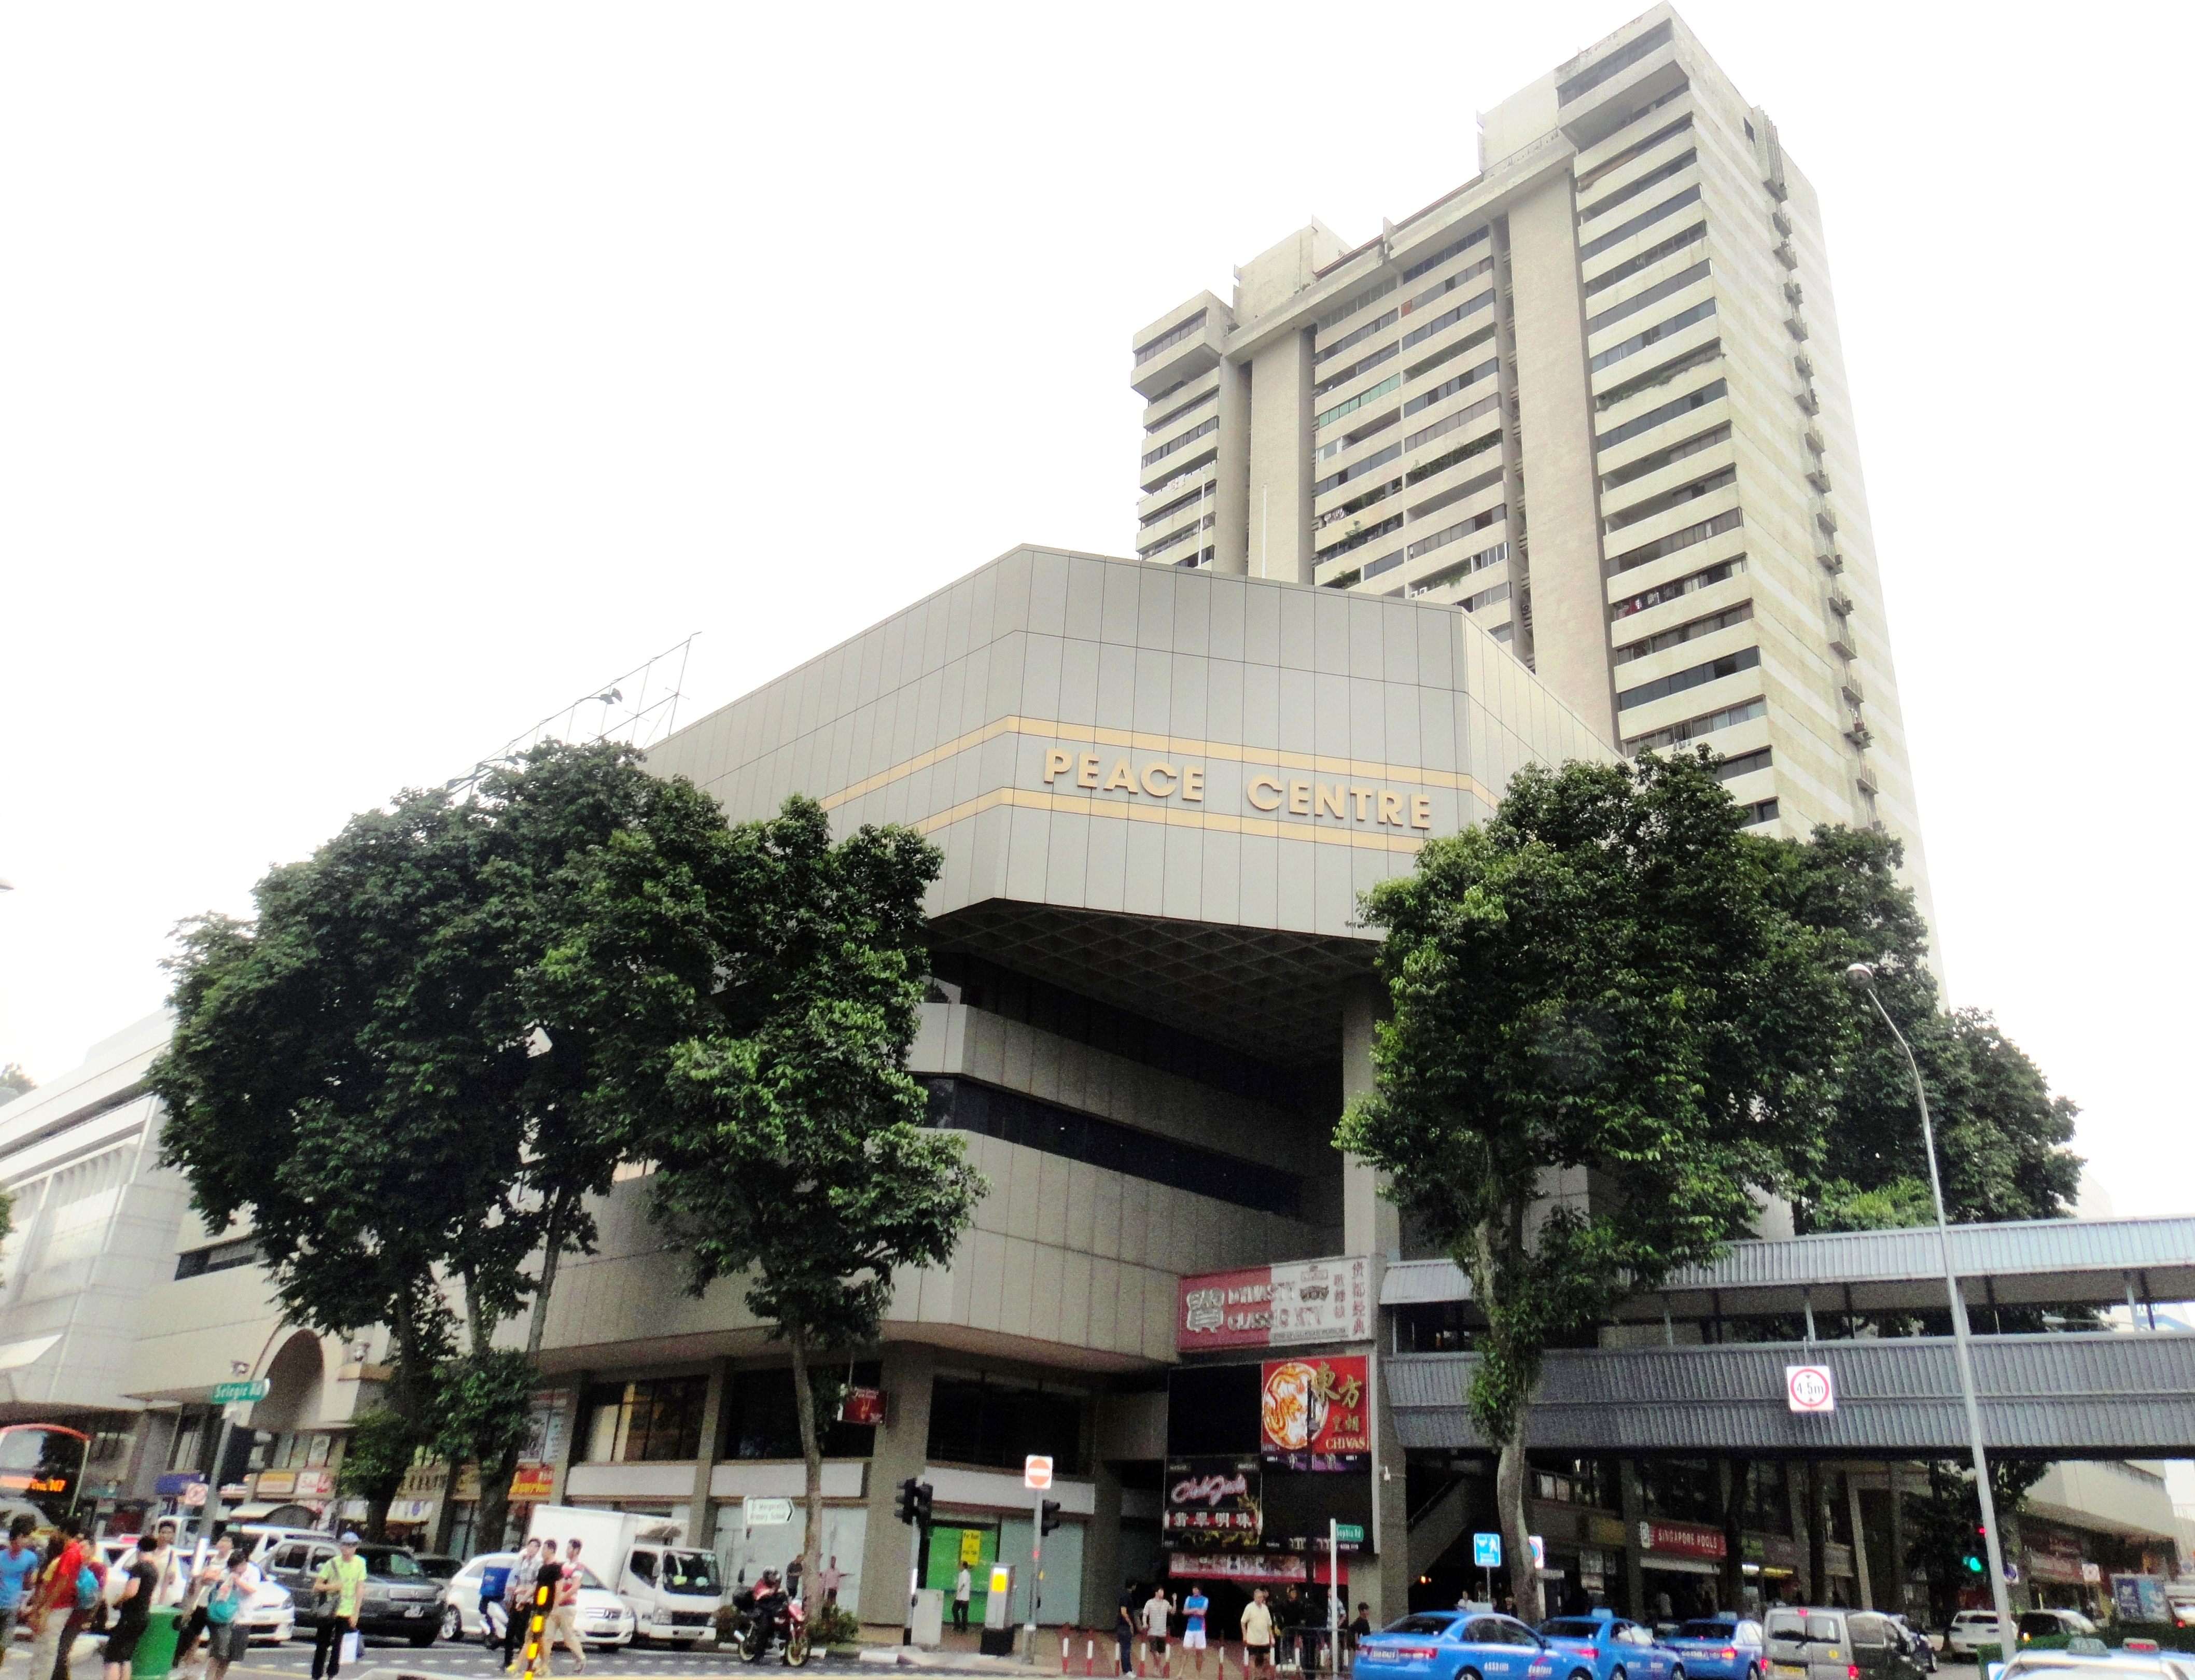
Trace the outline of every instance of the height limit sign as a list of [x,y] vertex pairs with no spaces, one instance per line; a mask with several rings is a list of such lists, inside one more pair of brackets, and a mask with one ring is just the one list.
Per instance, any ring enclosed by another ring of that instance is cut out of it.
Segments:
[[1786,1370],[1787,1400],[1789,1411],[1795,1413],[1830,1413],[1835,1411],[1835,1385],[1830,1368],[1822,1365],[1787,1366]]

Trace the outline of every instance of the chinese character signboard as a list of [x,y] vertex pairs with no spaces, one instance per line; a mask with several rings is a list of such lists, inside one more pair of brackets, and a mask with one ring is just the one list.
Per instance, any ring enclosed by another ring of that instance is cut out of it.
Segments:
[[1166,1466],[1161,1518],[1163,1541],[1167,1546],[1196,1549],[1256,1549],[1262,1534],[1261,1464],[1258,1458],[1213,1456],[1169,1459]]
[[[1311,1459],[1368,1453],[1370,1397],[1365,1355],[1267,1361],[1261,1367],[1260,1447],[1265,1455],[1303,1455]],[[1299,1468],[1325,1468],[1308,1462]]]
[[1641,1550],[1671,1556],[1720,1561],[1727,1556],[1725,1535],[1719,1529],[1701,1525],[1674,1522],[1640,1521],[1637,1528]]
[[1182,1351],[1371,1340],[1374,1334],[1374,1305],[1370,1260],[1362,1257],[1285,1263],[1184,1278],[1179,1283],[1177,1319],[1177,1347]]
[[840,1420],[851,1424],[875,1425],[884,1424],[885,1413],[885,1397],[882,1389],[863,1387],[851,1387],[846,1390],[840,1408]]

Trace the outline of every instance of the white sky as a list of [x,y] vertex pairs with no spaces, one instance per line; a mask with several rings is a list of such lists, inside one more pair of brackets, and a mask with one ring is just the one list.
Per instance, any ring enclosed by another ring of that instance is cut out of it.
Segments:
[[[1126,388],[1129,333],[1316,214],[1353,242],[1475,173],[1475,114],[1628,20],[1630,2],[1387,8],[1120,3],[1072,7],[17,6],[0,21],[0,581],[8,629],[1,769],[0,1055],[48,1079],[161,999],[167,929],[197,909],[246,910],[251,882],[406,783],[438,783],[613,674],[699,629],[689,693],[716,705],[1023,540],[1129,552],[1138,401]],[[2170,497],[2183,337],[2161,304],[2186,273],[2185,8],[1696,3],[1685,14],[1741,88],[1766,107],[1822,197],[1954,996],[1989,1007],[2087,1111],[2080,1142],[2123,1214],[2195,1208],[2195,1131],[2181,1075],[2192,917],[2180,844],[2191,548]]]

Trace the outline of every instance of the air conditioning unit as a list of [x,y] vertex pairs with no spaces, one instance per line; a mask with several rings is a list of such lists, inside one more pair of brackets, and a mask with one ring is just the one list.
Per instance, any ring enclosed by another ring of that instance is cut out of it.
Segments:
[[1854,602],[1847,596],[1833,591],[1828,599],[1828,604],[1831,611],[1841,618],[1848,616],[1854,611]]
[[1857,678],[1848,674],[1841,691],[1846,702],[1856,709],[1864,704],[1864,694]]
[[1833,536],[1838,528],[1838,522],[1834,509],[1824,504],[1815,511],[1815,521],[1822,531]]
[[1795,313],[1783,323],[1794,340],[1804,341],[1808,337],[1810,330],[1801,316]]
[[1810,416],[1818,415],[1821,408],[1820,400],[1810,385],[1798,394],[1796,400],[1802,411]]
[[1794,246],[1786,239],[1773,248],[1772,256],[1788,269],[1795,271],[1798,264],[1798,256]]
[[1818,463],[1806,474],[1806,480],[1817,492],[1826,494],[1832,487],[1830,477],[1824,463]]
[[1779,205],[1772,211],[1772,223],[1778,233],[1788,238],[1794,231],[1794,224],[1789,213]]
[[1874,738],[1864,720],[1854,717],[1844,732],[1845,736],[1855,747],[1864,750],[1871,745]]
[[1833,575],[1839,573],[1844,569],[1845,561],[1841,552],[1832,549],[1818,552],[1815,556],[1818,563],[1826,572]]
[[1803,435],[1803,440],[1808,449],[1818,456],[1826,454],[1826,440],[1823,434],[1818,427],[1809,426]]
[[1864,793],[1871,797],[1879,792],[1879,785],[1871,768],[1864,764],[1858,772],[1856,779],[1858,788]]
[[1787,299],[1795,308],[1803,303],[1804,296],[1802,285],[1794,279],[1785,281],[1783,290]]
[[1830,650],[1841,659],[1849,662],[1858,658],[1856,639],[1847,626],[1833,636],[1829,644]]

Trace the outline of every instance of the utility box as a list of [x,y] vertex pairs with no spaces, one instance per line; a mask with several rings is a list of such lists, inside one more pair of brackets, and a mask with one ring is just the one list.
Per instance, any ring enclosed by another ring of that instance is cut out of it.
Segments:
[[1011,1618],[1015,1572],[1013,1566],[994,1564],[990,1570],[983,1626],[980,1639],[980,1654],[986,1655],[1013,1656],[1017,1650],[1017,1630]]
[[913,1593],[912,1643],[919,1648],[935,1649],[942,1644],[944,1591],[941,1589],[922,1588]]

